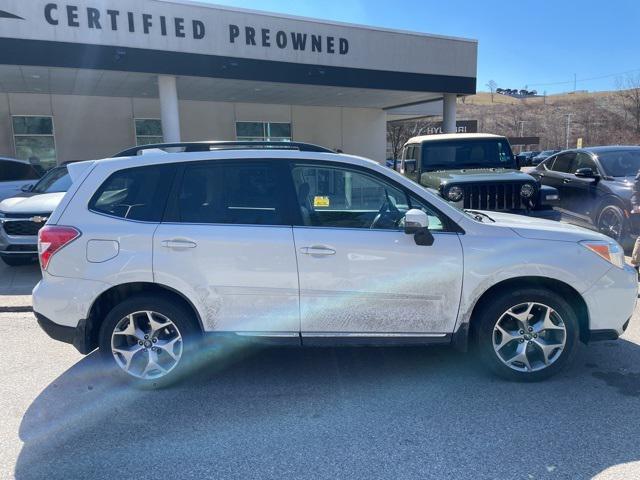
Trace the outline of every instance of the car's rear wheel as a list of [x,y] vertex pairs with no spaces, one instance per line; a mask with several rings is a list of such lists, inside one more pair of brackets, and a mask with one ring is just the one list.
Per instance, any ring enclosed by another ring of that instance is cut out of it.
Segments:
[[628,225],[623,210],[619,207],[615,205],[608,205],[603,208],[598,216],[597,227],[600,232],[614,239],[620,243],[623,243],[628,231]]
[[529,288],[502,293],[484,305],[478,315],[475,332],[480,354],[484,362],[493,372],[506,379],[524,381],[538,381],[551,377],[563,368],[574,353],[577,343],[579,331],[578,320],[574,309],[559,295],[549,290],[537,288]]
[[138,384],[146,386],[163,386],[173,383],[186,373],[199,336],[193,314],[179,303],[166,300],[160,297],[140,295],[128,299],[114,307],[105,319],[100,329],[99,344],[101,354],[106,361],[115,366],[117,371],[126,378]]

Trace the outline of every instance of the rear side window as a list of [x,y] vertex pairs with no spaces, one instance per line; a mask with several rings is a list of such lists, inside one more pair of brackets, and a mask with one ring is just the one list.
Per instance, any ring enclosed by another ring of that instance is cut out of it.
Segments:
[[30,165],[25,163],[8,161],[6,160],[0,160],[0,181],[13,181],[32,180],[40,178],[40,177],[34,168]]
[[286,220],[284,195],[287,190],[283,175],[278,175],[278,168],[270,163],[239,163],[227,164],[219,162],[188,166],[185,170],[178,197],[178,214],[180,222],[191,223],[261,225],[283,225],[288,224]]
[[131,220],[154,222],[161,221],[175,172],[175,167],[171,165],[155,165],[122,170],[114,173],[104,182],[93,197],[89,205],[90,209],[96,212]]

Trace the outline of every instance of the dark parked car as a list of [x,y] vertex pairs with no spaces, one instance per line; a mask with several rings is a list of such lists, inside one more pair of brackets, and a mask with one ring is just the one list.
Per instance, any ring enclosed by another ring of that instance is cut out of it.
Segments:
[[629,242],[631,235],[638,235],[640,231],[640,215],[632,213],[631,197],[633,193],[634,178],[640,168],[640,146],[603,146],[563,151],[547,159],[530,173],[544,185],[555,187],[560,193],[560,200],[557,208],[567,220],[580,225],[596,229],[624,244]]
[[523,151],[516,155],[516,160],[518,161],[518,165],[522,167],[523,166],[531,166],[532,164],[532,158],[542,152],[538,151]]
[[559,152],[559,150],[547,150],[540,152],[531,158],[531,164],[532,166],[536,166],[551,156]]

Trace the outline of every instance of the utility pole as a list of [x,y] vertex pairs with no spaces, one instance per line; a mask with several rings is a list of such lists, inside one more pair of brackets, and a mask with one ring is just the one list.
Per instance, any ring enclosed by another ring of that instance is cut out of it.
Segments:
[[566,149],[569,149],[569,137],[570,133],[571,117],[575,114],[571,113],[565,114],[566,118],[567,116],[566,131]]
[[574,85],[573,92],[575,93],[577,89],[577,74],[574,73]]

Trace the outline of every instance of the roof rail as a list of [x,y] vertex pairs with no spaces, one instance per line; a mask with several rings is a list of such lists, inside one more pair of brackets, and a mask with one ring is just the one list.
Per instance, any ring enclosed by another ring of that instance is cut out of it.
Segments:
[[130,148],[118,153],[113,157],[125,157],[141,155],[145,150],[158,149],[163,150],[170,149],[174,149],[178,152],[202,152],[220,150],[245,149],[264,149],[297,150],[307,152],[336,153],[332,150],[317,145],[300,142],[276,141],[203,141],[199,142],[187,142],[167,143],[143,145]]

